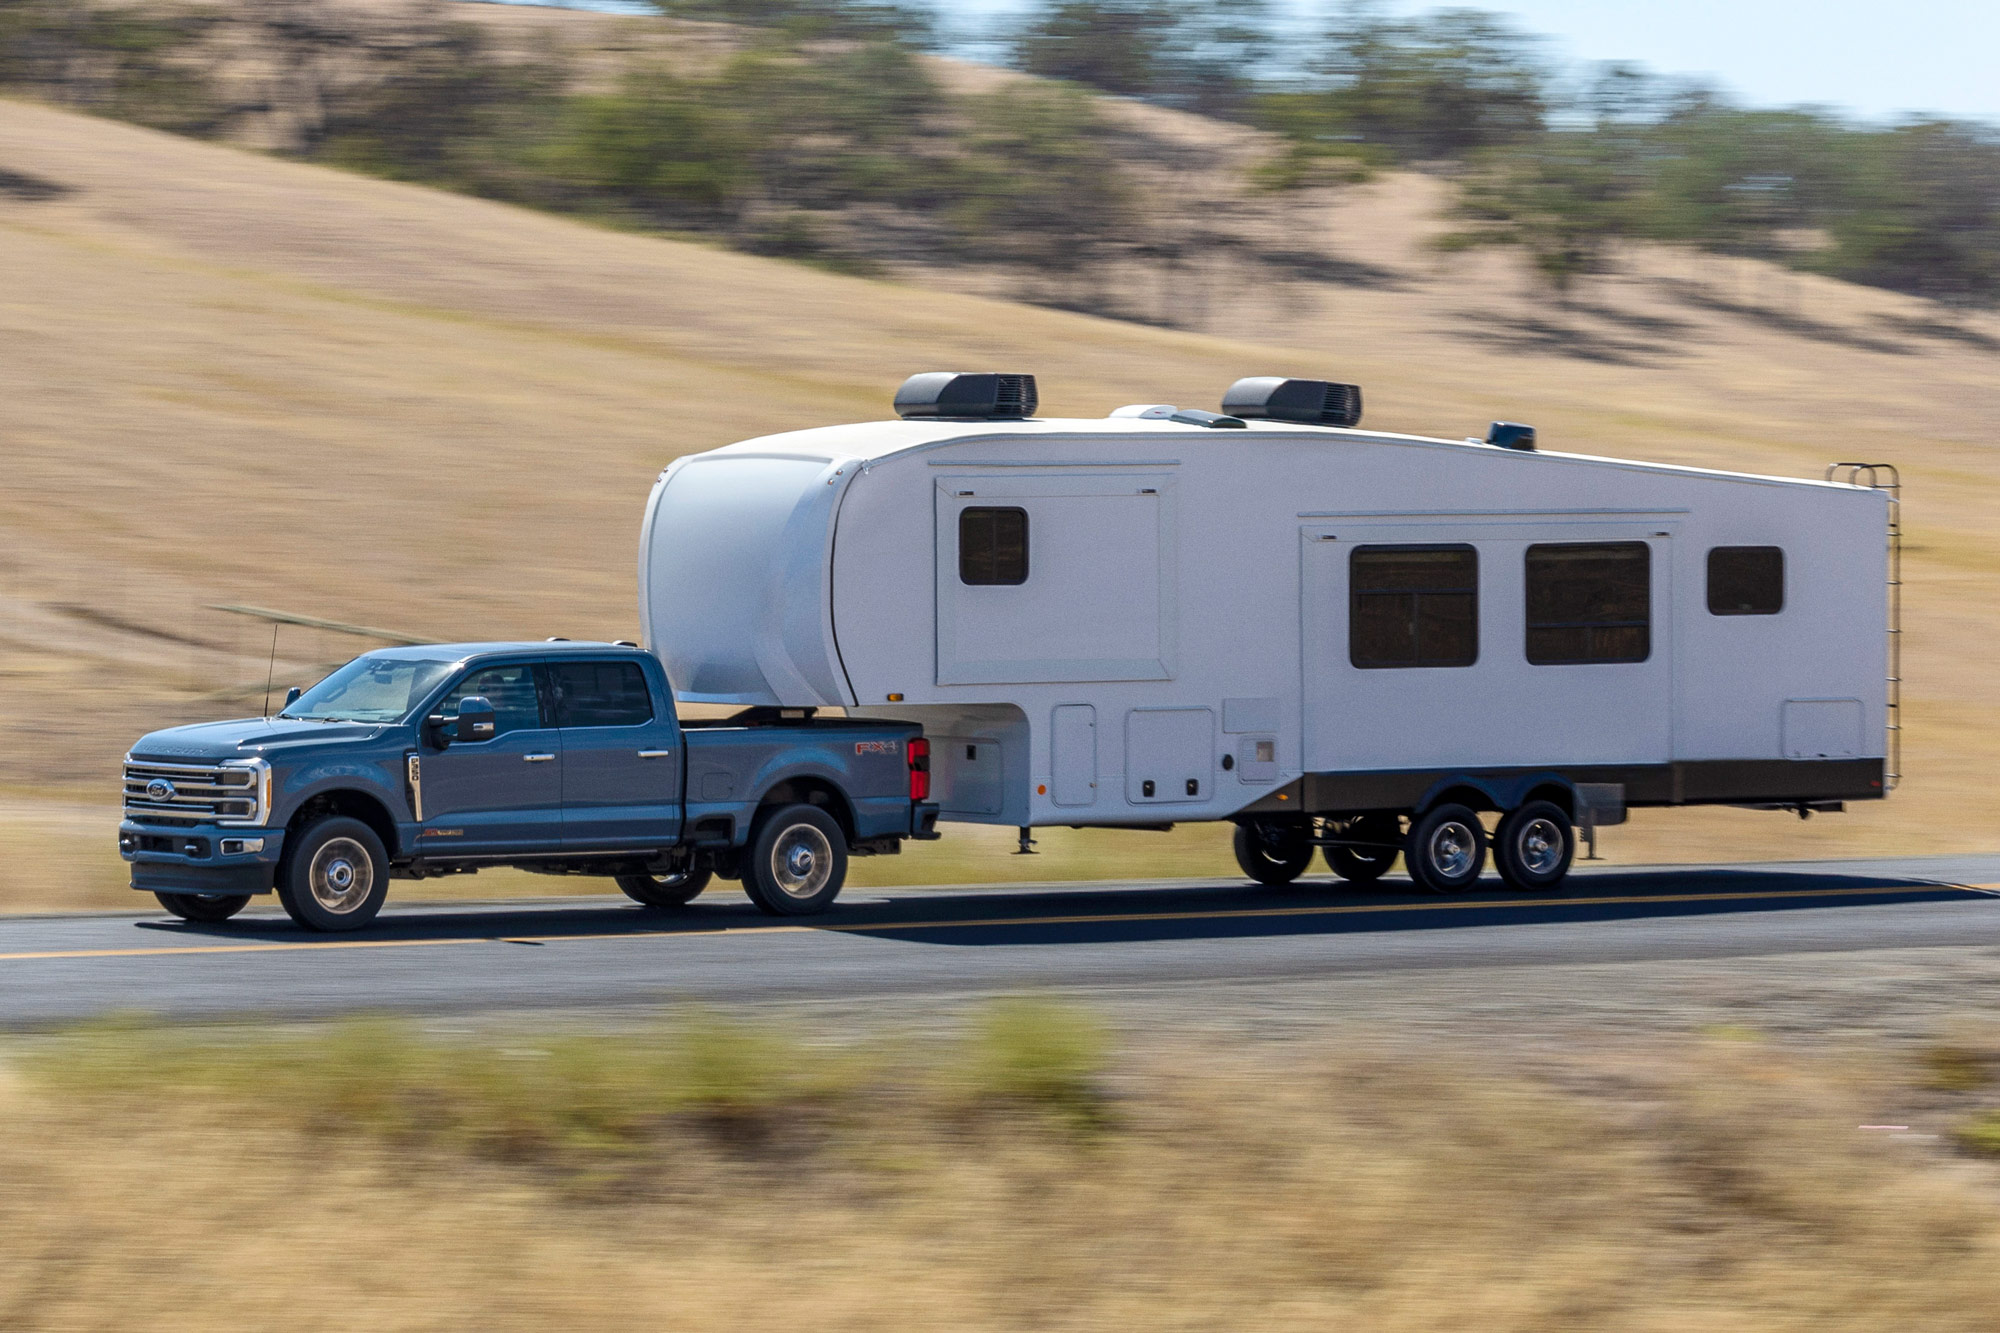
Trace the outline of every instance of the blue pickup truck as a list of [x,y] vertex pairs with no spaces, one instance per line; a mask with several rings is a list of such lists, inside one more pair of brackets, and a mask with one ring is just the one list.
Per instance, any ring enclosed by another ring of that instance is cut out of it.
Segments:
[[811,709],[752,708],[726,719],[681,721],[659,660],[632,645],[557,641],[404,647],[366,653],[290,699],[276,716],[178,727],[145,736],[126,757],[119,845],[136,889],[153,892],[169,912],[200,923],[227,920],[257,894],[273,891],[298,925],[321,932],[360,929],[378,914],[391,879],[418,879],[504,865],[543,873],[610,877],[636,902],[661,909],[687,904],[716,876],[738,879],[760,909],[785,916],[823,911],[840,892],[850,855],[897,853],[904,838],[934,839],[938,807],[928,802],[928,746],[915,723],[816,717]]

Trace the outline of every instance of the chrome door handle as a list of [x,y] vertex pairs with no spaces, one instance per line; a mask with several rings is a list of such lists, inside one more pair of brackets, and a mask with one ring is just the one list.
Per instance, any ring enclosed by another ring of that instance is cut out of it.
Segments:
[[525,762],[532,763],[548,762],[554,760],[556,756],[552,753],[537,753],[523,755]]
[[674,753],[670,750],[664,749],[660,750],[641,750],[637,752],[638,758],[649,759],[669,757]]

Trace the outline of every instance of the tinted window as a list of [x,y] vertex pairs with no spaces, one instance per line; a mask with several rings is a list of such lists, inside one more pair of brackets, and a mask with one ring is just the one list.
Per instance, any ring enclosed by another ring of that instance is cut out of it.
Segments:
[[1028,516],[1022,508],[973,507],[962,510],[959,519],[959,569],[962,582],[969,585],[1018,585],[1026,582],[1028,575]]
[[1572,664],[1646,661],[1650,653],[1650,550],[1644,542],[1534,545],[1526,553],[1526,656],[1532,664]]
[[448,715],[456,713],[459,702],[469,696],[482,696],[492,704],[496,715],[495,736],[519,729],[535,729],[546,725],[542,718],[534,667],[528,663],[479,669],[461,680],[448,692],[440,711]]
[[643,671],[636,662],[562,662],[549,665],[558,705],[558,725],[568,728],[581,727],[634,726],[649,722],[653,716],[652,702]]
[[1716,615],[1768,615],[1781,612],[1784,602],[1784,557],[1782,549],[1772,546],[1713,547],[1708,553],[1707,602],[1709,613]]
[[1350,661],[1358,668],[1426,667],[1459,667],[1472,665],[1477,658],[1477,553],[1471,546],[1372,546],[1356,547],[1350,559]]

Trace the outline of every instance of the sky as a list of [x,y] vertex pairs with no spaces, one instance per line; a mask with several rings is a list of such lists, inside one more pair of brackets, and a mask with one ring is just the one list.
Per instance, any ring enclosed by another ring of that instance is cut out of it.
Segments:
[[[2000,0],[1705,0],[1458,0],[1458,6],[1510,15],[1522,29],[1549,36],[1554,59],[1582,63],[1616,60],[1641,63],[1662,74],[1695,76],[1720,84],[1740,99],[1759,106],[1826,105],[1875,121],[1925,113],[2000,121]],[[954,25],[970,28],[1035,7],[1035,0],[932,0]],[[1333,8],[1322,0],[1275,0],[1299,24]],[[1424,0],[1386,0],[1390,12],[1415,13],[1440,7]],[[571,0],[587,7],[616,8],[622,0]]]

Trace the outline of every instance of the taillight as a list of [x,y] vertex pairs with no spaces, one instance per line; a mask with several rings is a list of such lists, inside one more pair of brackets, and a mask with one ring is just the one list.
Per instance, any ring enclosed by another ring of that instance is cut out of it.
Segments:
[[909,796],[914,803],[928,800],[930,793],[930,744],[926,738],[918,737],[907,742],[907,752],[909,772]]

